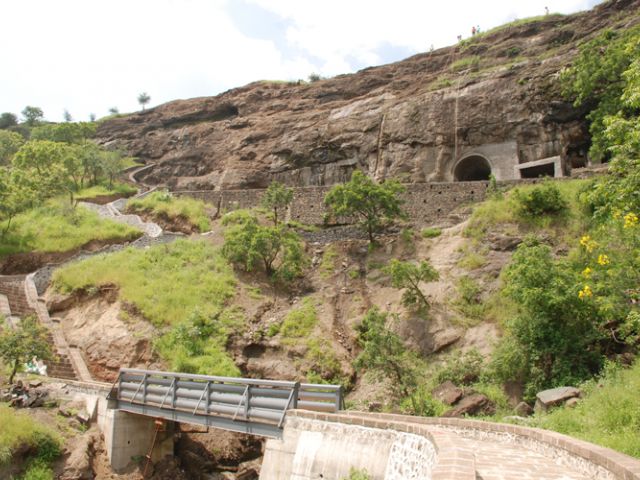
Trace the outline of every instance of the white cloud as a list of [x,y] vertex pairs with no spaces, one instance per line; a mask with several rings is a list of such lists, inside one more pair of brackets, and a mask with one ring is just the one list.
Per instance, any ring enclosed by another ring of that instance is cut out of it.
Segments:
[[[274,39],[252,38],[251,32],[240,32],[226,9],[232,0],[35,0],[20,0],[3,4],[1,21],[4,37],[13,39],[0,52],[3,74],[0,86],[0,111],[19,112],[27,104],[40,106],[49,120],[60,120],[66,107],[76,119],[87,119],[90,112],[105,116],[109,107],[116,106],[122,111],[137,110],[137,93],[148,91],[153,105],[177,98],[209,95],[259,79],[302,79],[313,71],[326,75],[350,72],[355,66],[381,63],[380,47],[388,45],[416,52],[453,43],[457,34],[467,34],[473,23],[488,28],[514,18],[544,13],[545,1],[433,2],[398,0],[392,2],[376,0],[248,0],[287,20],[286,40],[291,48],[280,52]],[[588,0],[559,0],[553,3],[553,11],[569,12],[587,7]]]

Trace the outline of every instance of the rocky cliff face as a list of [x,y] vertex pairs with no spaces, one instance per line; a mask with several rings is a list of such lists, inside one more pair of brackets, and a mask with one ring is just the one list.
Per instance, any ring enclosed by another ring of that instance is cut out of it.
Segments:
[[520,178],[526,171],[515,166],[555,157],[556,176],[585,163],[588,144],[584,115],[561,98],[557,78],[560,70],[570,64],[578,44],[605,28],[625,28],[638,22],[640,0],[612,0],[590,11],[566,17],[549,15],[541,20],[503,27],[447,48],[420,54],[403,61],[313,83],[257,82],[211,97],[173,101],[149,110],[103,122],[98,130],[99,143],[116,145],[154,166],[139,175],[148,184],[165,184],[176,189],[225,189],[266,187],[274,178],[294,186],[326,185],[347,180],[354,169],[362,169],[378,179],[397,177],[409,182],[469,180],[485,178],[492,172],[498,179]]

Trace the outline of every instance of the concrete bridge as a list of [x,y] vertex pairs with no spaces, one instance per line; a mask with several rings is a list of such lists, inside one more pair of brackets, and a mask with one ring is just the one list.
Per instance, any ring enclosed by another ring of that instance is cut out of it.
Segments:
[[463,419],[420,417],[343,410],[341,387],[276,381],[203,376],[129,369],[123,369],[115,385],[76,383],[75,387],[94,399],[99,425],[104,434],[108,454],[115,472],[123,469],[132,461],[132,457],[149,455],[153,462],[173,453],[173,435],[176,423],[190,423],[268,437],[260,478],[270,480],[344,479],[352,468],[365,470],[372,480],[428,479],[439,480],[497,480],[501,479],[572,480],[600,479],[640,480],[640,461],[618,452],[554,432],[517,425]]

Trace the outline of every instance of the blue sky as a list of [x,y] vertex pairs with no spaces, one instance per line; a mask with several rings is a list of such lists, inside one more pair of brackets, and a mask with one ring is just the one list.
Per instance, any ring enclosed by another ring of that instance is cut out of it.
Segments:
[[138,110],[136,99],[141,91],[149,92],[152,106],[175,99],[212,95],[260,79],[293,80],[306,77],[313,72],[326,76],[352,72],[370,66],[397,61],[419,52],[452,44],[458,35],[469,36],[473,25],[488,29],[515,19],[544,14],[545,5],[553,12],[569,13],[587,9],[600,2],[596,0],[488,0],[482,1],[374,0],[21,0],[3,3],[0,21],[5,39],[11,39],[0,52],[3,72],[0,82],[0,112],[10,111],[18,114],[27,105],[40,106],[49,120],[60,121],[66,108],[76,120],[87,120],[91,112],[101,118],[113,106],[124,112]]

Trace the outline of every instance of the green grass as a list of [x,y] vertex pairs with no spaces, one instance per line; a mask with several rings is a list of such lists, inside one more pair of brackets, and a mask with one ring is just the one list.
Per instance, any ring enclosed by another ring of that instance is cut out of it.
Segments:
[[630,369],[622,370],[611,369],[600,381],[591,381],[581,387],[586,396],[573,408],[559,408],[549,413],[536,416],[535,421],[536,426],[552,430],[601,445],[640,458],[640,402],[637,395],[640,390],[640,361],[636,361]]
[[442,229],[435,227],[428,227],[421,230],[421,234],[423,238],[434,238],[440,236],[442,233]]
[[0,404],[0,466],[9,464],[12,460],[13,452],[27,445],[35,454],[36,459],[42,462],[49,462],[58,456],[60,452],[61,441],[57,435],[49,429],[39,424],[30,416],[25,412],[19,412],[4,404]]
[[201,241],[180,240],[170,244],[156,246],[146,250],[129,248],[112,254],[101,255],[79,262],[74,263],[56,271],[53,277],[53,284],[58,291],[68,293],[73,291],[111,284],[118,285],[121,299],[135,306],[146,319],[159,326],[177,324],[198,308],[205,316],[220,314],[227,301],[235,295],[235,278],[231,267],[217,250],[208,243]]
[[313,299],[309,297],[303,300],[300,307],[292,310],[287,314],[282,323],[280,330],[284,341],[295,342],[295,339],[303,338],[307,338],[311,333],[317,324],[318,320],[316,307]]
[[146,197],[129,201],[127,205],[127,210],[133,212],[145,212],[169,220],[184,219],[201,232],[210,231],[211,225],[206,204],[202,201],[187,197],[175,197],[167,192],[154,192]]
[[329,245],[324,252],[319,268],[321,278],[326,279],[333,275],[335,271],[338,258],[338,253],[333,245]]
[[[10,230],[0,242],[0,257],[9,254],[23,252],[63,252],[76,249],[94,240],[114,243],[132,240],[142,235],[140,231],[132,227],[101,218],[95,213],[79,206],[73,209],[63,200],[51,200],[42,206],[20,214],[13,219]],[[1,222],[0,229],[4,229],[8,223]]]
[[464,57],[452,63],[450,68],[455,72],[460,72],[467,69],[476,70],[479,68],[482,59],[478,56],[470,56],[468,57]]
[[104,184],[97,185],[85,188],[76,193],[76,199],[86,201],[101,196],[116,195],[120,195],[124,197],[132,195],[136,193],[137,189],[130,185],[122,183],[114,183],[112,189],[108,189],[108,185]]

